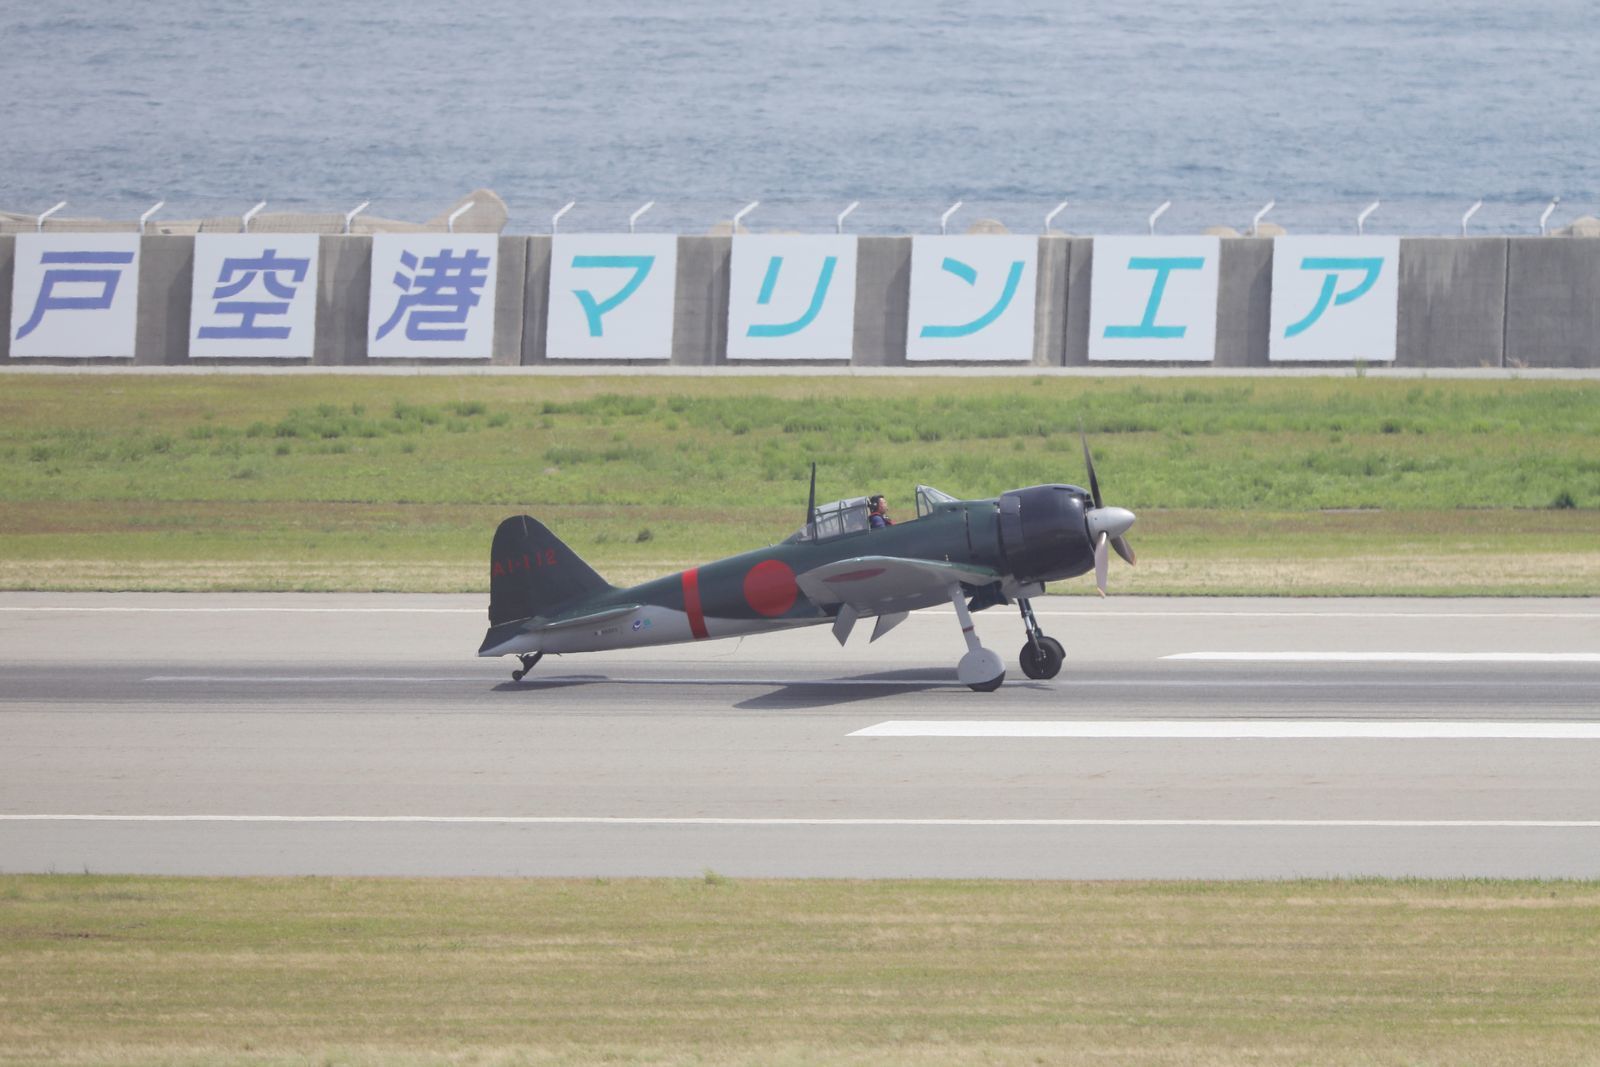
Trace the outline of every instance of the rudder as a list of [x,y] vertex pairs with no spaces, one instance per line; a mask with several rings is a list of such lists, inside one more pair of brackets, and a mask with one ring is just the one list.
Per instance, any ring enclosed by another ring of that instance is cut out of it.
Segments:
[[539,521],[525,514],[505,519],[496,530],[491,548],[489,620],[492,626],[525,618],[555,615],[581,599],[613,588],[571,549]]

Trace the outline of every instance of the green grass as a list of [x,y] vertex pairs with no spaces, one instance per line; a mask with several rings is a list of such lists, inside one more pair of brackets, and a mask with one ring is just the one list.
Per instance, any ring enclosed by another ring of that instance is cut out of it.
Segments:
[[1528,1064],[1591,1063],[1600,1044],[1600,884],[1487,882],[1106,883],[742,881],[709,873],[693,880],[172,879],[74,876],[0,877],[0,1061],[38,1064],[519,1063],[781,1064],[1286,1063]]
[[[1595,593],[1600,583],[1600,385],[1586,382],[1385,380],[1380,378],[1204,379],[696,378],[10,375],[0,379],[0,588],[73,588],[75,566],[105,588],[479,588],[489,532],[498,518],[524,509],[542,517],[597,566],[637,577],[776,540],[797,525],[813,458],[823,499],[882,490],[905,518],[918,481],[970,497],[1043,481],[1085,481],[1077,425],[1087,428],[1107,499],[1142,514],[1133,538],[1148,566],[1118,585],[1130,591],[1284,592],[1280,564],[1304,561],[1314,581],[1290,583],[1294,592],[1386,592],[1406,577],[1408,555],[1431,561],[1415,592]],[[1379,560],[1373,572],[1351,564],[1349,524],[1326,511],[1385,516],[1360,527],[1360,554]],[[1514,561],[1510,577],[1477,557]]]

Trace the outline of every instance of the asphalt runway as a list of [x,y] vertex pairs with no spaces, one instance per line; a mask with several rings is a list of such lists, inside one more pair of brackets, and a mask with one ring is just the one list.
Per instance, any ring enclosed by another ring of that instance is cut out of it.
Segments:
[[1048,598],[1036,602],[1042,626],[1068,648],[1068,668],[1053,682],[1028,682],[1014,665],[1023,627],[1011,608],[979,613],[978,635],[1008,660],[1008,682],[994,694],[975,694],[954,681],[962,643],[952,611],[921,612],[874,645],[861,630],[840,650],[826,628],[626,653],[547,658],[519,685],[508,677],[514,661],[474,658],[486,622],[483,596],[0,594],[0,871],[240,874],[695,876],[709,870],[736,877],[1270,878],[1309,876],[1600,877],[1600,600],[1273,600]]

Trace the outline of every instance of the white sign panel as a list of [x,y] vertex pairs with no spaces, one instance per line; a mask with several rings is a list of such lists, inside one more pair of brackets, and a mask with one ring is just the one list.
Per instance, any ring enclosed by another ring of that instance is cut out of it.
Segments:
[[23,233],[16,237],[9,353],[14,357],[133,357],[135,353],[140,237],[136,234],[59,234]]
[[848,360],[852,357],[855,296],[856,237],[843,235],[803,236],[742,235],[733,237],[732,246],[727,351],[729,360],[784,359]]
[[907,338],[908,361],[1032,361],[1034,352],[1037,237],[966,235],[962,236],[919,236],[913,239]]
[[271,358],[309,358],[313,357],[319,239],[313,234],[201,234],[196,236],[189,347],[190,358],[266,357]]
[[1294,236],[1274,239],[1269,354],[1270,361],[1393,361],[1396,355],[1399,251],[1399,237],[1331,236]]
[[601,235],[558,235],[553,238],[546,357],[553,359],[619,360],[667,360],[671,355],[678,241],[674,235]]
[[1215,357],[1220,238],[1205,236],[1177,237],[1096,237],[1093,242],[1088,357],[1091,361],[1129,360],[1209,362]]
[[489,359],[492,355],[499,238],[497,234],[433,234],[380,234],[373,237],[372,269],[368,332],[369,358],[424,358]]

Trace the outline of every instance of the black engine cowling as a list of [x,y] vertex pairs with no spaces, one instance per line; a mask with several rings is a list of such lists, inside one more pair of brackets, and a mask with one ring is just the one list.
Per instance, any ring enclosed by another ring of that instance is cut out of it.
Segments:
[[1087,491],[1075,486],[1055,484],[1038,486],[1006,492],[999,497],[999,520],[1002,550],[1011,573],[1021,582],[1039,582],[1060,580],[1086,573],[1094,568],[1094,554],[1086,522],[1086,511],[1092,504]]

